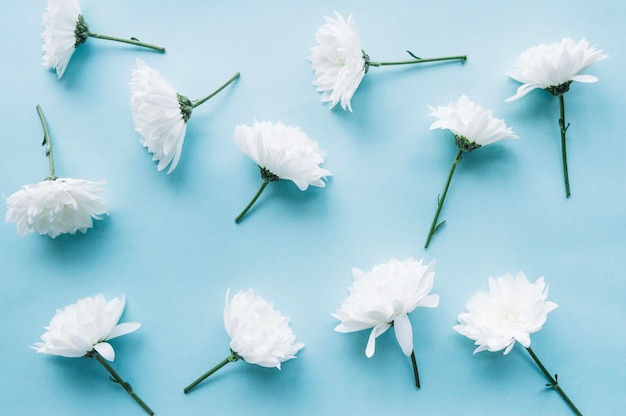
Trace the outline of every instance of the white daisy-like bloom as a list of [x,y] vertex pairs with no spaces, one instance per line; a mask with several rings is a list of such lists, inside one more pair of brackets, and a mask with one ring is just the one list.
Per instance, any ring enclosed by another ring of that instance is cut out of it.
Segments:
[[45,327],[46,331],[41,337],[43,342],[37,342],[31,348],[35,349],[37,353],[56,355],[70,358],[83,357],[95,350],[108,361],[113,361],[115,357],[114,348],[107,342],[111,339],[134,332],[142,325],[136,322],[127,322],[118,324],[125,307],[125,298],[114,298],[107,302],[102,293],[98,295],[81,299],[76,303],[67,306],[62,310],[58,310],[49,325]]
[[538,88],[545,89],[554,95],[559,95],[568,91],[571,81],[590,83],[598,81],[598,77],[579,73],[591,65],[609,57],[594,46],[590,46],[588,41],[583,37],[577,44],[572,38],[565,38],[558,42],[547,44],[542,44],[529,48],[518,57],[515,69],[508,71],[507,75],[523,84],[517,90],[516,94],[505,101],[511,101],[519,99],[531,91]]
[[224,314],[224,324],[227,332],[231,339],[230,348],[237,356],[249,363],[265,367],[274,367],[280,369],[282,362],[295,358],[297,352],[303,348],[304,344],[296,341],[296,337],[289,325],[289,319],[275,310],[273,305],[265,300],[260,296],[255,296],[253,288],[246,291],[240,291],[229,300],[229,290],[226,294]]
[[408,314],[418,307],[435,308],[439,303],[439,295],[430,294],[434,284],[434,262],[424,265],[422,260],[416,260],[411,257],[402,262],[394,258],[387,263],[374,266],[370,272],[364,272],[355,268],[352,271],[354,282],[349,289],[350,294],[332,316],[342,321],[333,329],[338,332],[345,333],[371,329],[365,352],[367,357],[373,357],[375,350],[375,339],[393,326],[397,340],[404,354],[409,357],[413,351],[413,333]]
[[191,101],[178,93],[160,74],[157,70],[152,68],[137,57],[137,69],[132,71],[131,92],[131,108],[136,131],[141,135],[140,142],[145,147],[153,154],[153,160],[158,161],[157,169],[160,171],[169,165],[168,175],[176,168],[180,158],[186,133],[187,123],[192,111]]
[[318,29],[316,36],[318,44],[311,49],[312,53],[309,58],[316,77],[313,83],[317,88],[317,92],[322,92],[321,101],[329,103],[331,109],[339,103],[344,110],[352,111],[350,101],[361,82],[366,72],[366,62],[355,23],[351,14],[346,21],[339,13],[335,12],[336,19],[325,17],[326,23]]
[[489,277],[489,293],[477,292],[465,306],[467,311],[458,315],[459,324],[454,326],[454,330],[474,341],[477,346],[474,353],[487,350],[494,353],[503,349],[505,355],[509,353],[517,342],[528,348],[531,342],[530,335],[539,331],[545,323],[549,312],[557,308],[557,304],[547,300],[548,288],[542,276],[534,283],[530,283],[524,273],[520,271],[515,277],[508,273],[496,279]]
[[6,199],[7,210],[5,218],[6,222],[13,222],[17,224],[17,234],[23,236],[30,232],[38,232],[42,235],[48,234],[52,239],[61,234],[75,234],[78,230],[85,234],[88,228],[92,228],[94,219],[99,220],[101,215],[108,213],[105,202],[100,195],[105,192],[101,186],[105,181],[96,182],[82,179],[61,178],[54,180],[45,180],[36,184],[30,184],[26,185]]
[[82,17],[80,6],[77,0],[49,0],[47,10],[43,15],[43,23],[45,28],[42,36],[43,66],[56,70],[58,78],[61,78],[77,46],[84,42],[88,36],[88,29],[79,26],[79,21]]
[[446,106],[439,106],[436,108],[428,106],[431,111],[431,116],[438,119],[431,124],[429,129],[432,130],[437,128],[450,130],[454,134],[458,148],[464,151],[471,151],[479,147],[491,144],[506,138],[519,138],[514,133],[511,128],[506,126],[504,120],[493,117],[492,110],[484,110],[481,106],[469,101],[466,95],[462,95],[456,103],[450,103]]

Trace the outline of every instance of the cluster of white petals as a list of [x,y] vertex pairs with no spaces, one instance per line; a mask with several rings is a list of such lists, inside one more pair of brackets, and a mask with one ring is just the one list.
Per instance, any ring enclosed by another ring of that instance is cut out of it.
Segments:
[[548,313],[556,308],[557,304],[547,300],[548,288],[542,276],[534,283],[530,283],[524,273],[520,271],[514,278],[508,273],[496,279],[489,277],[489,293],[481,292],[476,293],[466,305],[467,312],[458,315],[459,324],[453,327],[456,331],[474,341],[478,346],[474,353],[486,350],[496,352],[504,349],[504,354],[508,354],[517,342],[528,348],[531,342],[530,335],[540,330],[546,321]]
[[535,89],[539,88],[544,89],[552,87],[558,87],[573,81],[588,83],[596,82],[598,78],[591,75],[580,75],[579,73],[591,65],[609,57],[594,46],[590,46],[588,41],[584,38],[577,43],[572,38],[565,38],[558,42],[547,44],[542,44],[529,48],[518,57],[515,69],[508,71],[507,75],[523,84],[518,88],[517,93],[505,101],[512,101],[518,99]]
[[320,187],[325,187],[324,178],[333,174],[319,165],[324,162],[325,151],[320,149],[318,143],[308,138],[307,134],[296,127],[286,126],[282,123],[262,122],[255,121],[252,126],[244,125],[237,125],[235,129],[234,140],[239,149],[249,156],[258,166],[281,179],[291,180],[303,191],[307,189],[309,185]]
[[45,28],[42,37],[43,64],[45,67],[55,69],[59,78],[63,75],[68,64],[76,48],[77,41],[75,32],[79,16],[81,12],[80,6],[77,0],[49,0],[47,10],[43,15],[43,23]]
[[115,353],[112,347],[107,341],[117,337],[131,333],[138,329],[141,324],[136,322],[129,322],[117,324],[125,308],[125,298],[114,298],[108,302],[101,293],[93,297],[81,298],[77,303],[66,306],[63,310],[58,310],[41,338],[43,342],[37,342],[32,347],[36,352],[72,358],[84,356],[94,350],[107,360],[114,361]]
[[289,324],[289,318],[283,316],[269,303],[260,296],[255,296],[253,289],[238,292],[229,300],[229,290],[226,294],[226,305],[224,311],[224,322],[226,330],[231,339],[230,346],[231,350],[248,363],[256,364],[260,366],[281,368],[281,363],[295,357],[296,353],[304,347],[304,343],[296,342],[296,338]]
[[375,339],[382,334],[393,325],[397,340],[404,354],[408,356],[413,352],[413,337],[412,328],[408,314],[418,307],[436,308],[439,303],[439,295],[429,294],[434,284],[434,262],[424,265],[422,260],[417,261],[411,257],[404,261],[400,261],[394,258],[387,263],[374,266],[372,270],[367,273],[355,268],[352,271],[354,282],[349,289],[350,294],[333,316],[342,322],[333,329],[338,332],[346,333],[372,328],[365,352],[367,357],[373,356],[375,349]]
[[312,53],[309,58],[316,77],[313,83],[322,94],[321,102],[329,102],[330,109],[340,103],[343,109],[352,110],[350,101],[365,75],[365,61],[356,27],[351,14],[346,21],[339,13],[335,11],[336,19],[325,17],[326,23],[318,29],[316,36],[318,44],[311,49]]
[[157,169],[160,171],[170,164],[168,174],[176,168],[180,158],[186,133],[187,125],[182,112],[178,94],[174,88],[154,69],[141,60],[137,59],[138,68],[132,71],[131,92],[131,107],[136,131],[141,135],[140,142],[145,147],[153,154],[153,160],[158,161]]
[[438,119],[430,125],[430,131],[437,128],[450,130],[456,137],[465,139],[473,145],[484,146],[508,138],[519,138],[514,133],[511,128],[506,126],[504,120],[493,117],[491,110],[485,110],[480,106],[472,102],[463,94],[456,103],[450,103],[446,106],[439,106],[436,108],[428,106],[431,111],[430,115]]
[[47,234],[53,238],[65,233],[74,234],[78,231],[84,233],[93,226],[93,219],[100,219],[100,215],[109,214],[104,200],[100,196],[105,190],[101,187],[103,181],[95,182],[81,179],[63,178],[58,178],[54,180],[45,180],[39,183],[26,185],[6,199],[7,210],[5,218],[6,222],[13,222],[17,224],[17,232],[21,237],[30,232],[38,232],[43,235]]

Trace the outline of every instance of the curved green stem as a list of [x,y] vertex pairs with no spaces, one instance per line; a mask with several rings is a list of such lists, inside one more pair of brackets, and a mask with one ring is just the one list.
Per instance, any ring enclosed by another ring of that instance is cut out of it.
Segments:
[[112,380],[120,385],[149,415],[153,416],[155,414],[142,399],[134,393],[132,388],[130,384],[124,381],[119,375],[111,366],[97,351],[93,350],[93,351],[87,354],[87,357],[95,357],[97,361],[103,365],[107,371],[111,374]]
[[460,60],[463,64],[467,59],[467,55],[455,56],[446,57],[428,58],[420,58],[416,56],[409,51],[406,51],[414,58],[413,60],[403,61],[379,62],[369,62],[367,65],[377,67],[381,66],[402,65],[407,65],[412,64],[434,62],[441,61]]
[[257,192],[253,198],[240,214],[235,218],[235,223],[239,223],[243,217],[249,210],[254,204],[260,196],[270,181],[265,179],[260,188]]
[[223,367],[228,363],[238,361],[239,357],[236,353],[231,350],[231,354],[215,366],[193,382],[184,389],[184,393],[187,394],[195,387],[200,383],[217,371]]
[[427,239],[424,247],[427,249],[433,236],[436,231],[443,223],[438,224],[437,222],[444,202],[448,191],[451,180],[457,165],[462,158],[463,152],[462,150],[459,150],[453,162],[441,197],[439,198],[438,205],[433,221],[431,225]]
[[216,90],[207,96],[201,99],[196,100],[192,102],[192,107],[194,108],[202,104],[207,101],[211,98],[219,93],[241,75],[237,72],[225,83]]
[[410,356],[412,364],[414,375],[415,382],[416,386],[419,390],[420,386],[421,388],[420,383],[418,369],[415,356],[414,351],[412,351]]
[[570,124],[566,124],[565,117],[565,113],[564,94],[558,95],[560,108],[560,117],[558,121],[560,129],[561,137],[561,142],[562,158],[564,178],[566,197],[569,198],[571,194],[568,173],[567,159],[566,148],[566,132]]
[[161,52],[165,52],[165,48],[155,45],[142,42],[134,38],[127,39],[123,38],[115,37],[89,32],[88,36],[94,38],[108,40],[125,43],[134,45],[144,47],[155,50]]
[[45,179],[50,180],[56,180],[54,161],[51,140],[47,124],[40,105],[37,105],[36,107],[44,132],[44,138],[41,146],[45,146],[45,153],[48,158],[49,162],[49,169],[50,175]]
[[558,383],[558,376],[552,377],[545,367],[530,347],[526,347],[527,350],[535,362],[546,377],[549,382],[548,386],[555,389],[570,408],[576,415],[581,416],[583,415],[578,409],[561,388]]

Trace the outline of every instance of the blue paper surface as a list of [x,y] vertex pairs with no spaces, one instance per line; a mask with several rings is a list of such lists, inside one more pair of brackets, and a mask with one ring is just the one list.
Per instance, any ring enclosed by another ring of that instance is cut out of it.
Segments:
[[[532,282],[542,275],[550,286],[549,299],[559,304],[541,331],[531,336],[533,349],[585,415],[615,415],[624,412],[626,320],[624,241],[626,211],[624,146],[626,87],[623,81],[626,3],[579,1],[478,2],[446,1],[331,2],[81,1],[83,13],[93,32],[138,39],[167,47],[165,54],[91,38],[78,48],[61,80],[41,65],[41,18],[46,1],[7,3],[1,18],[0,45],[4,62],[0,86],[0,191],[6,198],[25,184],[41,181],[48,173],[35,104],[41,104],[51,131],[58,176],[105,181],[110,214],[83,235],[17,237],[14,223],[0,223],[0,330],[0,413],[4,415],[142,415],[142,411],[95,361],[40,355],[27,347],[38,341],[56,310],[89,295],[126,296],[127,306],[122,321],[142,321],[141,330],[111,342],[117,353],[113,366],[159,415],[232,414],[280,415],[407,414],[448,415],[567,415],[572,414],[520,345],[508,355],[484,352],[472,356],[473,342],[453,331],[457,315],[477,290],[487,290],[487,278],[523,270]],[[352,267],[367,270],[394,257],[402,260],[410,256],[436,261],[434,293],[441,295],[440,307],[410,313],[423,388],[415,390],[410,364],[390,331],[379,338],[373,358],[363,355],[369,331],[344,335],[332,331],[337,322],[331,315],[348,294]],[[239,70],[241,78],[192,113],[179,167],[170,175],[159,171],[133,129],[128,86],[136,56],[157,70],[181,93],[193,99],[205,96]],[[182,388],[230,354],[222,317],[225,293],[251,287],[291,319],[292,328],[305,348],[279,371],[238,362],[226,366],[187,396]],[[407,59],[406,49],[422,57],[468,54],[467,62],[370,69],[352,100],[353,113],[321,104],[308,58],[317,30],[335,10],[355,18],[364,50],[376,61]],[[325,167],[334,173],[325,187],[300,191],[287,180],[271,184],[240,225],[232,221],[262,184],[256,165],[233,144],[235,124],[252,124],[256,118],[300,127],[327,152]],[[565,38],[586,38],[611,57],[584,71],[601,79],[595,84],[574,83],[566,96],[571,199],[564,198],[556,98],[538,90],[513,103],[504,102],[521,85],[505,75],[525,48]],[[505,120],[521,138],[497,143],[463,157],[455,174],[440,219],[447,221],[426,251],[423,245],[456,149],[450,132],[428,129],[433,120],[426,105],[445,105],[463,94]]]

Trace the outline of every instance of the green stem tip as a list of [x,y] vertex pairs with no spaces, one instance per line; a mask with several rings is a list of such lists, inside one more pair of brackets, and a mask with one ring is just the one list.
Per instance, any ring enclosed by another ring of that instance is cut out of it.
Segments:
[[184,393],[187,394],[194,388],[203,381],[217,371],[223,367],[228,363],[238,361],[240,357],[233,351],[231,349],[231,354],[215,366],[201,376],[189,385],[184,388]]

